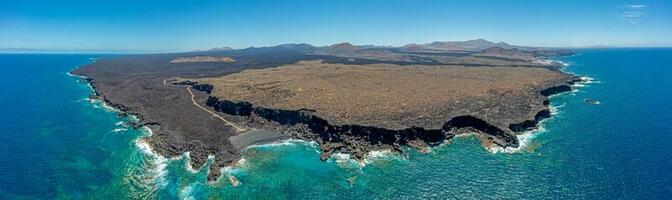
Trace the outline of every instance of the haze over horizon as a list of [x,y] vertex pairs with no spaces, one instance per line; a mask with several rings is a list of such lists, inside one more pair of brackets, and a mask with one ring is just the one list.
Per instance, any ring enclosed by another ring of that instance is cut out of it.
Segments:
[[226,46],[236,48],[244,48],[252,46],[269,46],[287,43],[306,43],[317,46],[321,46],[344,42],[362,45],[370,44],[399,46],[410,43],[427,43],[435,41],[457,41],[483,38],[495,42],[502,41],[517,45],[553,47],[621,46],[672,46],[672,13],[669,1],[599,1],[588,4],[582,1],[543,2],[539,1],[520,1],[510,2],[492,1],[488,3],[474,2],[357,1],[293,1],[289,2],[271,1],[201,1],[186,3],[179,1],[148,1],[144,2],[126,1],[95,2],[81,1],[51,2],[31,1],[9,1],[1,0],[0,8],[0,48],[20,48],[50,50],[143,51],[158,52],[185,51]]

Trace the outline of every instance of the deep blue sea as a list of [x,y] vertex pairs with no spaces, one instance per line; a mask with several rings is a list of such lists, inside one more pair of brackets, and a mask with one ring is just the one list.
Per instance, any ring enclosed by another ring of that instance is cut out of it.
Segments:
[[[491,153],[484,148],[476,138],[470,136],[460,137],[450,143],[434,148],[427,154],[411,151],[405,156],[383,154],[362,164],[343,158],[333,158],[326,162],[321,162],[315,144],[300,142],[288,142],[251,148],[244,153],[246,159],[237,167],[225,169],[225,177],[216,183],[206,183],[204,170],[196,171],[187,170],[185,158],[164,158],[151,154],[138,139],[150,133],[140,129],[127,128],[129,118],[121,118],[99,102],[91,102],[87,98],[92,92],[86,83],[66,73],[79,66],[110,55],[40,54],[0,54],[0,199],[274,199],[511,199],[672,199],[672,99],[672,49],[656,48],[632,49],[582,49],[576,56],[557,58],[569,64],[566,71],[592,78],[592,82],[576,88],[575,92],[554,96],[551,101],[554,111],[554,117],[544,121],[541,128],[526,139],[527,145],[514,153]],[[239,181],[237,188],[231,185],[229,175]],[[598,105],[587,104],[584,99],[600,100]]]

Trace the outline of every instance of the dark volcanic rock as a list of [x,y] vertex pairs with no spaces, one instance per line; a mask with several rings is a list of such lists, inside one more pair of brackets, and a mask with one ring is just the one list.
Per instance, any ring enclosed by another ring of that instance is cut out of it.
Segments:
[[[363,158],[369,151],[383,149],[399,150],[402,144],[417,148],[439,144],[457,134],[472,131],[486,133],[498,146],[513,147],[518,145],[514,132],[532,127],[537,118],[526,114],[532,104],[540,106],[547,99],[538,95],[523,96],[512,94],[503,95],[501,103],[493,102],[491,106],[481,102],[462,102],[454,108],[480,106],[520,108],[507,113],[500,113],[501,118],[526,118],[533,121],[510,127],[506,120],[490,120],[487,109],[471,114],[456,115],[442,122],[442,126],[431,128],[410,127],[399,129],[392,129],[352,124],[335,124],[315,115],[310,109],[300,110],[287,110],[259,107],[247,102],[234,102],[209,96],[216,88],[209,84],[196,82],[188,82],[164,84],[164,81],[179,77],[189,78],[217,77],[252,69],[260,69],[295,63],[299,61],[320,59],[330,63],[366,64],[377,63],[393,63],[401,65],[418,64],[441,64],[447,62],[477,67],[513,65],[517,66],[546,67],[533,64],[493,59],[475,60],[465,55],[441,54],[409,54],[386,48],[373,49],[369,48],[355,48],[354,53],[361,57],[352,58],[347,56],[327,54],[315,54],[316,48],[309,45],[300,44],[280,46],[216,51],[124,56],[98,60],[92,64],[73,70],[73,74],[85,76],[95,90],[96,96],[125,114],[135,115],[140,119],[133,127],[147,126],[153,131],[153,135],[145,139],[156,153],[168,157],[174,157],[190,151],[191,164],[196,170],[206,163],[208,155],[214,155],[214,162],[210,167],[209,181],[219,177],[220,168],[235,163],[239,158],[240,151],[231,144],[229,138],[238,134],[234,129],[193,104],[189,93],[184,85],[194,87],[195,99],[198,103],[218,111],[229,120],[247,127],[261,128],[284,133],[289,136],[318,142],[323,152],[320,158],[325,159],[333,152],[351,153],[356,158]],[[210,56],[233,58],[236,62],[216,62],[170,63],[175,57]],[[552,89],[544,90],[544,95],[567,91],[566,82],[556,85],[548,85]],[[344,45],[339,45],[340,52],[348,53],[354,48]],[[509,105],[503,102],[520,102]]]
[[276,129],[283,129],[283,127],[300,127],[298,132],[294,129],[293,136],[300,139],[315,140],[320,144],[322,151],[321,157],[323,160],[330,157],[332,153],[337,152],[351,153],[356,159],[362,159],[369,151],[389,148],[401,152],[400,146],[407,145],[418,148],[437,145],[457,134],[459,130],[466,129],[475,130],[492,136],[495,143],[503,147],[518,147],[518,142],[514,135],[508,134],[504,131],[480,119],[469,115],[455,117],[449,120],[439,129],[427,129],[415,127],[398,130],[393,130],[369,126],[351,125],[331,125],[328,121],[306,112],[263,108],[255,107],[246,102],[237,103],[225,100],[220,100],[216,97],[210,96],[207,101],[207,105],[212,107],[216,110],[230,115],[255,116],[271,122],[277,123]]

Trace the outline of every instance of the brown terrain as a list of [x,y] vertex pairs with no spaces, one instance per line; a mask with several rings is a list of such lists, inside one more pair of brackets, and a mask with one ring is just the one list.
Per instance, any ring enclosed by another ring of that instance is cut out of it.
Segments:
[[219,57],[211,56],[193,56],[191,57],[179,57],[174,59],[169,62],[172,63],[180,63],[199,62],[235,62],[235,60],[229,57],[223,56]]
[[403,66],[391,64],[350,65],[323,63],[319,61],[302,61],[297,63],[268,69],[248,70],[220,77],[197,79],[191,81],[214,86],[211,96],[236,102],[248,102],[255,106],[283,110],[312,110],[314,114],[328,121],[334,125],[347,125],[352,124],[390,129],[403,129],[415,126],[430,129],[438,129],[450,118],[461,115],[476,115],[484,117],[495,114],[489,110],[500,109],[501,114],[523,111],[518,119],[509,119],[515,122],[533,118],[537,111],[543,109],[542,100],[536,103],[532,101],[518,107],[507,107],[511,110],[503,110],[492,105],[483,104],[483,109],[465,111],[463,107],[455,106],[469,102],[499,101],[501,97],[520,96],[534,100],[541,98],[539,92],[549,85],[563,83],[571,77],[565,74],[541,68],[509,67],[495,67],[479,68],[449,65],[430,66],[422,65]]
[[120,56],[105,58],[74,70],[73,74],[85,76],[100,98],[126,115],[136,115],[139,119],[135,127],[148,126],[155,134],[144,139],[156,153],[168,157],[175,157],[190,151],[190,164],[197,170],[206,163],[208,155],[214,155],[214,162],[208,166],[210,180],[218,179],[222,167],[233,165],[247,146],[290,138],[301,139],[318,142],[322,151],[320,159],[327,159],[334,153],[347,153],[364,160],[368,152],[375,150],[390,150],[401,152],[403,146],[421,149],[440,144],[458,134],[476,133],[488,143],[504,147],[518,147],[516,135],[535,127],[538,121],[551,115],[548,109],[548,96],[569,90],[577,78],[559,71],[561,64],[542,60],[547,56],[571,55],[572,51],[518,46],[481,40],[460,41],[408,45],[404,47],[357,46],[345,43],[324,47],[316,47],[305,44],[289,44],[263,48],[229,49],[181,53]]

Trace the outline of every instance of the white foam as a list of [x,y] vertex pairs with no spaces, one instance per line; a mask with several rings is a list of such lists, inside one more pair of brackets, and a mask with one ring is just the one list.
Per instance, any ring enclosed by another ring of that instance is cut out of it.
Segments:
[[[462,134],[458,134],[454,136],[455,138],[466,137],[476,136],[476,133],[464,133]],[[447,143],[445,142],[443,142],[442,145]]]
[[353,158],[351,154],[341,153],[335,153],[326,161],[330,162],[332,161],[342,166],[349,166],[347,167],[354,166],[359,167],[360,169],[371,163],[376,161],[383,160],[397,159],[401,158],[399,155],[388,149],[382,150],[376,150],[368,152],[365,156],[363,160],[357,160]]
[[573,91],[562,92],[548,96],[549,99],[560,96],[564,95],[569,93],[570,94],[575,92],[577,90],[571,90]]
[[122,111],[115,108],[111,106],[106,103],[101,101],[101,103],[102,107],[108,110],[109,111],[118,112],[116,113],[121,113]]
[[574,88],[581,88],[586,87],[592,84],[601,83],[601,81],[598,81],[591,77],[585,76],[581,76],[580,79],[581,81],[576,83],[573,85],[571,86]]
[[[181,159],[180,156],[168,159],[153,151],[151,147],[144,139],[145,137],[149,137],[153,135],[153,131],[147,126],[142,126],[141,131],[144,137],[137,138],[135,141],[136,147],[147,156],[148,165],[145,170],[143,182],[148,185],[153,185],[161,188],[166,187],[168,183],[165,176],[167,175],[167,166],[169,161]],[[102,108],[108,111],[118,113],[122,113],[122,111],[111,106],[99,99],[85,98],[91,103],[94,108]],[[137,122],[138,120],[137,116],[132,115],[128,115],[127,119],[131,122]],[[112,129],[112,132],[120,132],[128,130],[126,127]],[[95,91],[90,82],[86,84],[93,94]],[[67,75],[83,78],[87,77],[72,74],[68,71]],[[120,121],[114,124],[120,126],[124,126],[126,122]]]
[[516,153],[520,152],[526,148],[537,135],[541,133],[546,131],[546,130],[543,125],[540,125],[536,127],[538,128],[532,129],[534,130],[527,131],[522,134],[516,136],[519,142],[519,146],[515,148],[513,147],[502,147],[495,145],[488,147],[488,150],[493,153]]
[[95,99],[87,98],[94,108],[101,108],[101,107],[106,110],[112,112],[118,113],[122,113],[122,111],[109,105],[105,102],[101,100],[97,99]]
[[129,115],[128,117],[128,121],[131,122],[139,122],[139,118],[137,116],[133,115]]
[[331,162],[335,162],[338,166],[346,168],[360,168],[360,169],[366,166],[366,162],[362,161],[355,160],[350,154],[343,153],[337,152],[339,153],[333,153],[329,159],[326,161]]
[[[207,164],[202,165],[201,168],[195,170],[191,164],[190,152],[186,152],[181,155],[182,156],[177,156],[169,159],[172,161],[179,160],[184,160],[186,170],[192,173],[197,173],[205,166],[207,166]],[[214,155],[208,155],[207,158],[207,162],[213,161],[215,157]]]
[[90,99],[88,98],[81,98],[83,99],[79,99],[72,102],[90,102]]
[[582,76],[582,77],[579,78],[585,83],[588,84],[597,83],[601,83],[601,81],[594,80],[596,79],[591,77],[586,76]]
[[364,158],[364,163],[367,164],[369,164],[375,161],[382,160],[397,159],[401,158],[398,154],[388,149],[384,149],[386,150],[378,150],[367,153],[365,160]]
[[70,73],[72,72],[68,72],[66,73],[68,76],[75,77],[83,79],[88,78],[85,76],[77,75]]
[[[517,148],[509,147],[504,148],[497,145],[492,145],[486,149],[493,153],[516,153],[521,151],[525,149],[537,135],[547,131],[543,125],[543,124],[552,118],[542,119],[538,124],[537,127],[531,130],[527,131],[522,134],[516,136],[519,142],[519,146]],[[549,110],[551,114],[551,117],[558,117],[556,116],[561,113],[560,107],[561,108],[565,107],[565,103],[558,105],[549,105]],[[567,94],[571,95],[575,95],[580,90],[574,90],[568,93],[562,93],[549,96],[551,98],[562,95]],[[592,80],[592,78],[586,77],[587,80]]]
[[191,164],[190,152],[184,152],[181,157],[178,157],[178,159],[184,159],[185,161],[185,169],[190,172],[193,173],[197,173],[198,171],[198,170],[193,168]]
[[149,157],[150,165],[146,172],[147,178],[151,183],[156,183],[160,187],[164,187],[168,184],[165,177],[167,173],[167,169],[166,168],[168,163],[168,159],[160,155],[153,152],[150,145],[140,138],[136,140],[136,146],[144,153]]
[[235,169],[231,166],[226,166],[222,168],[221,167],[220,171],[222,175],[229,174],[236,170],[237,169]]
[[558,60],[553,60],[553,61],[558,63],[562,65],[564,67],[568,67],[570,64],[566,62]]
[[222,177],[226,177],[232,185],[234,187],[236,187],[241,184],[240,182],[233,174],[238,171],[239,168],[237,167],[227,166],[220,169],[221,175],[217,179],[219,182]]
[[384,158],[390,156],[392,153],[392,151],[387,149],[383,150],[372,151],[367,154],[367,158],[373,159],[380,158]]
[[[182,155],[169,158],[164,157],[159,154],[154,152],[146,141],[143,140],[143,138],[151,137],[154,133],[153,133],[152,129],[146,126],[142,126],[140,130],[145,133],[143,137],[136,139],[136,143],[139,149],[147,155],[152,163],[149,170],[147,174],[157,183],[161,186],[167,185],[167,181],[165,180],[165,176],[167,172],[166,166],[171,162],[179,160],[184,160],[186,170],[192,173],[198,173],[201,169],[194,169],[191,164],[190,152],[184,152]],[[208,155],[207,160],[214,160],[214,155]]]
[[350,154],[340,153],[333,153],[331,157],[335,162],[340,163],[350,162],[352,159]]
[[181,189],[178,193],[178,198],[182,200],[195,200],[195,199],[191,194],[192,190],[193,190],[191,185],[189,185]]
[[[243,167],[247,165],[247,160],[244,158],[240,158],[234,165],[230,166],[226,166],[220,169],[220,172],[224,175],[231,175],[236,172],[240,170]],[[214,160],[214,155],[213,158]]]
[[309,141],[297,139],[284,139],[286,140],[281,140],[270,143],[253,145],[248,146],[244,149],[254,148],[265,147],[286,146],[291,146],[299,144],[306,144],[311,146],[315,146],[318,144],[314,141]]
[[129,129],[125,128],[116,128],[111,131],[112,132],[117,133],[126,131]]
[[[122,111],[109,105],[105,102],[99,99],[92,99],[87,97],[86,99],[92,104],[94,108],[99,108],[101,107],[107,110],[108,111],[119,113],[122,113]],[[93,87],[90,82],[86,84],[89,89],[92,92],[90,93],[95,93],[95,91]],[[82,76],[80,77],[84,77],[84,78],[86,77]],[[70,74],[69,71],[68,74]],[[78,75],[73,75],[76,76]]]
[[142,126],[141,129],[141,131],[142,129],[145,134],[146,132],[146,137],[149,137],[153,135],[153,131],[148,127],[146,126]]
[[563,61],[550,59],[536,59],[532,61],[532,63],[544,65],[548,65],[559,64],[563,66],[564,67],[566,67],[570,65],[569,63]]
[[535,59],[537,60],[533,60],[532,63],[544,65],[551,65],[552,63],[552,61],[551,60],[543,59]]
[[236,167],[243,167],[247,165],[247,160],[244,158],[240,158],[236,163]]
[[556,115],[560,113],[560,110],[559,109],[565,106],[565,103],[564,103],[560,105],[555,106],[557,105],[551,105],[549,106],[549,110],[552,116]]

